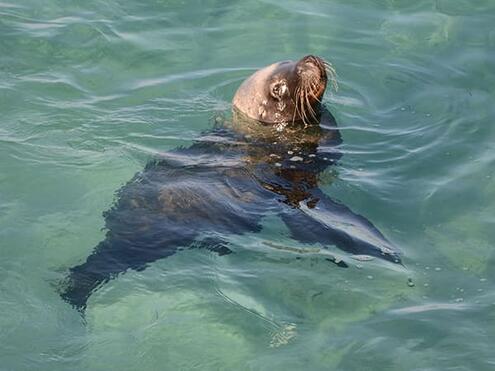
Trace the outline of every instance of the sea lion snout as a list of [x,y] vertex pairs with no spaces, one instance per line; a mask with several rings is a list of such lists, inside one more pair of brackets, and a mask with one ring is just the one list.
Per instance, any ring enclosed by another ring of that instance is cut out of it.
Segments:
[[307,55],[297,62],[296,69],[297,73],[300,78],[306,78],[317,79],[327,81],[327,77],[324,60],[319,57],[312,55]]
[[326,89],[328,79],[326,69],[326,62],[319,57],[312,55],[307,55],[297,62],[296,66],[296,70],[299,80],[300,89],[303,93],[307,93],[308,98],[312,104],[316,101],[320,101]]

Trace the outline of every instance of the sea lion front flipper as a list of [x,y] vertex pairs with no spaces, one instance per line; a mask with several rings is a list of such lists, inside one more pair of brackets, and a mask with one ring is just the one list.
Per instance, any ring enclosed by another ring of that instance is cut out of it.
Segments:
[[396,263],[400,263],[400,257],[398,252],[376,227],[366,218],[354,212],[344,205],[332,200],[320,190],[312,194],[319,201],[315,204],[311,202],[309,206],[301,201],[298,208],[285,209],[281,216],[290,231],[293,238],[304,243],[320,243],[325,245],[332,244],[343,250],[356,255],[368,255],[378,257]]

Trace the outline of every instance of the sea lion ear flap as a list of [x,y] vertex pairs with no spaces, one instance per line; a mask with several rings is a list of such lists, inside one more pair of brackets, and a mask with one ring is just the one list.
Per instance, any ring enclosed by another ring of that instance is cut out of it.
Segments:
[[281,101],[288,90],[287,86],[285,81],[279,81],[272,83],[269,88],[270,90],[270,95],[274,98],[279,101]]

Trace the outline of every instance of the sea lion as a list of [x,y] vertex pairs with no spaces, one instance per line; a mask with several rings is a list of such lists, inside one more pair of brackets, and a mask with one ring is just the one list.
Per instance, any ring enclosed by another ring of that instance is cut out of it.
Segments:
[[141,271],[156,260],[170,256],[180,249],[190,247],[204,247],[221,255],[231,253],[225,236],[260,231],[262,218],[268,214],[277,214],[285,222],[295,240],[305,243],[318,243],[332,245],[353,254],[377,256],[396,263],[400,262],[400,256],[391,244],[370,221],[341,204],[330,199],[318,186],[319,177],[323,170],[337,161],[341,155],[338,148],[342,141],[333,116],[320,102],[328,80],[327,71],[333,71],[321,58],[308,56],[297,62],[277,63],[257,72],[242,84],[233,100],[234,120],[218,125],[204,134],[189,147],[172,150],[150,161],[145,168],[118,191],[115,205],[104,213],[107,235],[82,264],[70,268],[61,297],[82,312],[92,292],[107,281],[130,269]]

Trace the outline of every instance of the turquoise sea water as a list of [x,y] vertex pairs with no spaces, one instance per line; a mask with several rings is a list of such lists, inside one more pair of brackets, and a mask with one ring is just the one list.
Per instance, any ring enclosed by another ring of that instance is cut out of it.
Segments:
[[[111,1],[1,1],[0,9],[0,370],[495,370],[495,214],[495,3],[489,0],[275,1]],[[262,232],[231,239],[235,254],[220,257],[205,250],[185,250],[140,272],[129,272],[108,283],[90,298],[85,319],[58,296],[57,286],[69,267],[82,263],[105,234],[102,213],[112,205],[117,190],[158,153],[193,142],[220,115],[229,115],[231,98],[241,81],[256,69],[278,60],[299,58],[311,52],[332,62],[338,72],[339,92],[325,95],[325,103],[336,117],[344,139],[344,157],[322,180],[324,191],[370,219],[401,250],[405,267],[400,269],[379,261],[362,262],[347,258],[349,270],[327,264],[324,254],[290,240],[279,220],[267,218]],[[307,248],[307,254],[270,248],[266,242]]]

